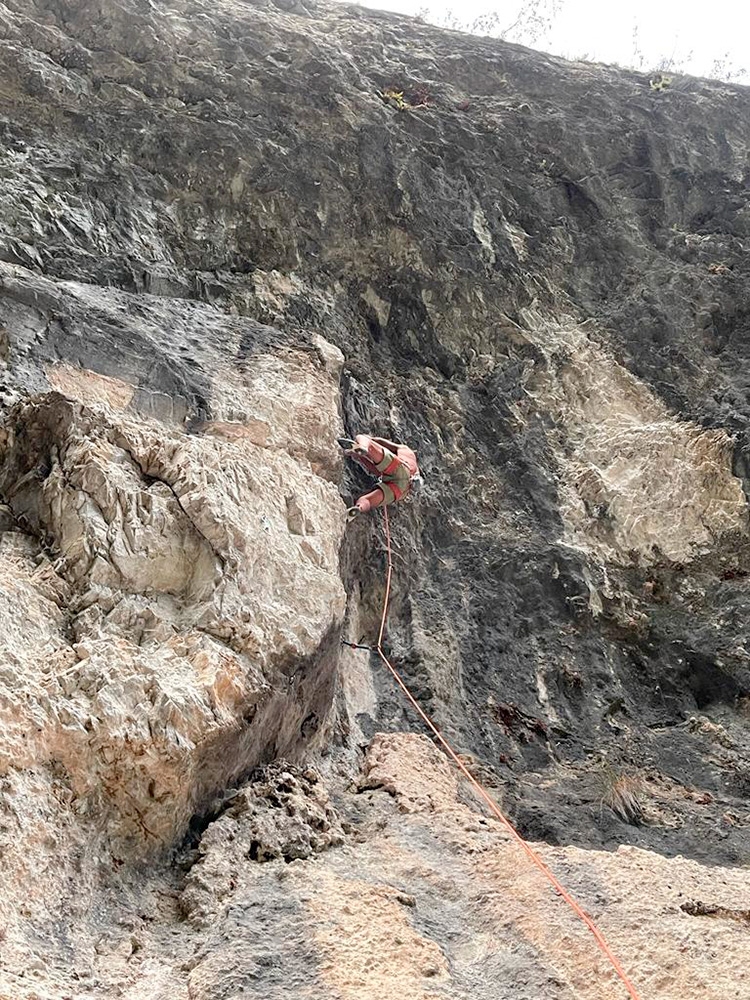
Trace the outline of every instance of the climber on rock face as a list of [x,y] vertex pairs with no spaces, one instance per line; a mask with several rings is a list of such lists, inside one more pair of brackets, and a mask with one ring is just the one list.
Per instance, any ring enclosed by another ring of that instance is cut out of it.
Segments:
[[349,520],[361,513],[365,513],[374,508],[400,500],[414,488],[422,485],[416,456],[413,450],[402,444],[397,444],[386,439],[360,434],[353,440],[345,438],[338,439],[346,454],[359,464],[371,475],[378,478],[378,487],[359,498],[354,506],[346,512]]

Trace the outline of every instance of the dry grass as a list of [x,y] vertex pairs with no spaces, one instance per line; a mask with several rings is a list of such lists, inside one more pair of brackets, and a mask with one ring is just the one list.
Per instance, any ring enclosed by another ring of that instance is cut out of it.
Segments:
[[643,800],[645,789],[643,780],[637,776],[619,774],[609,777],[602,799],[602,805],[611,809],[620,819],[632,825],[640,825],[643,818]]

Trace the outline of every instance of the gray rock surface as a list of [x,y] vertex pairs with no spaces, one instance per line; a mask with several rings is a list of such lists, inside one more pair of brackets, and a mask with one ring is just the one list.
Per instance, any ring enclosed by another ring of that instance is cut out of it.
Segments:
[[[338,640],[372,641],[379,625],[385,565],[380,519],[363,517],[345,530],[344,508],[365,481],[343,466],[335,438],[371,429],[417,448],[427,489],[393,511],[394,589],[385,646],[415,693],[527,837],[537,840],[621,940],[651,997],[750,997],[746,983],[710,975],[710,950],[739,958],[750,846],[748,707],[750,703],[748,285],[750,103],[746,89],[686,77],[654,90],[648,76],[549,57],[500,42],[441,31],[406,18],[313,0],[5,0],[0,5],[0,720],[0,907],[5,925],[0,986],[7,996],[160,998],[437,996],[592,997],[591,942],[569,943],[563,917],[507,854],[507,872],[471,860],[504,851],[501,834],[428,753],[415,719],[374,658]],[[636,899],[650,892],[669,941],[649,966],[649,913]],[[481,910],[499,891],[515,899],[505,915]],[[434,786],[453,819],[434,821]],[[707,897],[682,910],[692,883]]]

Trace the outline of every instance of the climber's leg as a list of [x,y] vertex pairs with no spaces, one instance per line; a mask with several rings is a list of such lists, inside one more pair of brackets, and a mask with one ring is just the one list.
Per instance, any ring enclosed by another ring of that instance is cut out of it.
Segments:
[[391,487],[395,495],[395,499],[399,500],[409,492],[411,487],[411,473],[407,466],[401,461],[397,467],[391,475]]
[[[379,474],[376,464],[377,459],[374,460],[370,455],[370,446],[374,442],[366,435],[358,435],[356,440],[342,438],[337,440],[343,449],[345,449],[346,456],[357,462],[370,476],[377,477]],[[379,458],[382,453],[378,446],[374,447]]]
[[395,498],[392,491],[387,484],[383,484],[369,493],[362,496],[356,502],[356,506],[361,512],[365,513],[386,503],[391,503]]
[[[395,457],[389,450],[385,448],[368,435],[360,434],[355,439],[352,448],[353,452],[352,457],[358,460],[364,458],[368,459],[371,464],[381,466],[380,472],[384,465],[389,464]],[[384,463],[387,455],[388,462]]]

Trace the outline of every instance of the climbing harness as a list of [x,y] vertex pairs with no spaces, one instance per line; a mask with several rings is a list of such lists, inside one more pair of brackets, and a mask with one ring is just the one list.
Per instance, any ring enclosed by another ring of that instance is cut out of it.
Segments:
[[562,884],[543,860],[503,814],[495,801],[471,773],[451,745],[421,707],[384,652],[382,646],[389,604],[393,568],[388,509],[385,505],[383,510],[387,560],[387,569],[383,607],[377,645],[372,647],[351,643],[344,644],[356,648],[365,648],[376,652],[403,692],[408,701],[446,752],[507,831],[522,849],[533,864],[541,871],[552,887],[565,901],[593,935],[598,946],[608,959],[632,1000],[640,1000],[640,996],[601,932],[592,919]]
[[401,460],[388,449],[381,445],[383,452],[383,458],[378,462],[374,463],[375,467],[379,473],[384,476],[392,475],[402,465]]

